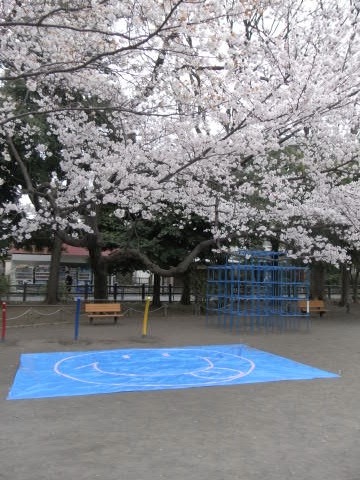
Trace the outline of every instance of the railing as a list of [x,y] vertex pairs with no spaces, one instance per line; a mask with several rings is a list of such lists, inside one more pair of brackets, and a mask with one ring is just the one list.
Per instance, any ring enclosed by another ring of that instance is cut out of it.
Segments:
[[[154,291],[153,286],[144,284],[134,285],[123,285],[115,284],[108,287],[108,297],[114,300],[123,300],[136,301],[138,300],[145,301],[146,297],[153,296]],[[81,286],[71,287],[71,291],[67,293],[87,300],[93,297],[93,284],[86,284]],[[160,296],[165,298],[169,303],[175,302],[175,297],[181,296],[182,288],[180,287],[175,287],[170,285],[160,287]]]
[[342,288],[340,285],[326,285],[325,288],[325,298],[328,300],[338,300],[341,298],[341,294]]
[[[45,297],[46,291],[46,284],[39,284],[21,283],[23,284],[10,285],[0,296],[1,300],[12,301],[31,301],[40,300]],[[153,286],[144,284],[134,285],[125,285],[116,284],[108,286],[108,298],[112,300],[143,301],[149,296],[153,297]],[[60,298],[65,301],[76,298],[80,298],[84,300],[92,300],[94,293],[94,286],[88,282],[82,285],[61,286]],[[175,287],[171,285],[160,286],[160,292],[161,300],[170,303],[179,300],[182,292],[182,287]]]
[[[16,302],[37,301],[43,299],[46,293],[46,284],[36,284],[24,283],[7,286],[9,287],[0,294],[0,300],[5,301],[18,301]],[[125,285],[115,284],[108,287],[108,298],[121,301],[145,301],[146,297],[153,296],[153,287],[145,284]],[[89,300],[93,299],[94,287],[89,282],[82,285],[61,286],[60,297],[63,301],[80,298],[84,300]],[[182,292],[182,287],[170,285],[165,285],[160,287],[160,292],[161,300],[171,303],[180,299]],[[341,286],[335,285],[325,285],[325,299],[330,300],[336,300],[340,298],[341,292]]]
[[[131,299],[132,297],[137,298],[140,296],[142,301],[145,301],[146,297],[153,296],[154,292],[154,287],[149,285],[144,284],[138,285],[121,285],[115,284],[109,287],[109,296],[113,296],[114,300],[119,299],[123,300],[127,299]],[[169,303],[172,303],[177,297],[181,295],[182,291],[182,287],[175,287],[170,284],[165,286],[160,286],[160,296],[165,297]]]

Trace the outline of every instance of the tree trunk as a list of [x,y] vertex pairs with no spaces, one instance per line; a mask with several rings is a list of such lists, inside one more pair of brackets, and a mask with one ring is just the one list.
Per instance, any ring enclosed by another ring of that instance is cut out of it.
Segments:
[[324,300],[325,296],[325,267],[323,263],[317,262],[319,263],[314,263],[311,269],[310,295],[311,298],[314,299]]
[[354,274],[351,276],[352,290],[353,303],[358,303],[358,293],[360,270],[356,267]]
[[203,304],[206,302],[207,282],[207,272],[206,268],[202,269],[197,268],[192,275],[191,284],[191,288],[193,292],[195,299],[194,297],[195,304]]
[[277,252],[279,252],[280,244],[280,242],[278,238],[271,238],[270,241],[272,249],[272,251]]
[[342,265],[341,270],[341,297],[339,305],[347,308],[348,310],[350,307],[350,288],[351,284],[350,273],[346,265]]
[[102,256],[102,251],[100,246],[94,245],[95,246],[88,247],[90,260],[90,263],[94,277],[94,300],[104,300],[108,299],[108,284],[107,265]]
[[190,272],[188,271],[182,275],[183,283],[182,293],[180,303],[183,305],[190,305],[191,303],[191,295],[190,276]]
[[156,307],[160,307],[162,303],[161,302],[161,295],[160,297],[161,291],[161,279],[160,275],[155,273],[153,277],[153,298],[152,305]]
[[45,303],[49,305],[58,303],[60,301],[59,288],[59,277],[61,254],[62,244],[62,240],[56,234],[55,236],[51,254],[51,258],[49,275],[46,292]]

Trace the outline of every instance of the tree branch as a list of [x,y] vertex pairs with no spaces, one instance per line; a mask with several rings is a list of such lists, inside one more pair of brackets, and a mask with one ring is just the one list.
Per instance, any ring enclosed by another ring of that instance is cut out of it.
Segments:
[[[40,70],[21,73],[17,75],[6,75],[0,76],[0,80],[14,80],[24,78],[22,79],[44,75],[48,75],[60,73],[72,73],[84,69],[90,65],[104,58],[111,57],[121,53],[125,53],[129,51],[138,49],[142,46],[147,43],[153,38],[159,35],[161,31],[163,31],[170,19],[178,8],[185,0],[178,0],[169,11],[161,23],[150,33],[144,38],[138,40],[133,44],[93,55],[87,60],[82,61],[76,65],[62,68],[57,68],[45,70],[40,69]],[[39,28],[39,25],[35,26]]]
[[129,258],[135,258],[142,262],[145,268],[164,277],[168,277],[184,273],[199,254],[208,248],[217,245],[219,241],[218,239],[209,239],[201,242],[176,266],[165,268],[161,267],[154,262],[145,254],[134,248],[121,248],[117,249],[106,258],[107,263],[115,263],[118,259],[126,257]]

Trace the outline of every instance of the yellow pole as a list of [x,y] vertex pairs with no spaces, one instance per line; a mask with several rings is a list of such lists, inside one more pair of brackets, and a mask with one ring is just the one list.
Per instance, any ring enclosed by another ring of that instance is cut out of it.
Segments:
[[147,335],[147,331],[148,319],[150,302],[151,298],[149,297],[147,297],[145,305],[144,315],[142,329],[142,337],[146,337]]

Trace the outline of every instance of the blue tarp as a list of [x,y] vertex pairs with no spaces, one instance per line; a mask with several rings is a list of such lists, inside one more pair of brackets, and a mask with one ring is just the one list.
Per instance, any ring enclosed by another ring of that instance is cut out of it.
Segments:
[[338,377],[337,375],[241,344],[230,345],[193,346],[173,348],[139,349],[122,349],[98,351],[21,354],[20,365],[8,396],[9,400],[36,398],[82,395],[122,392],[218,386],[263,382]]

